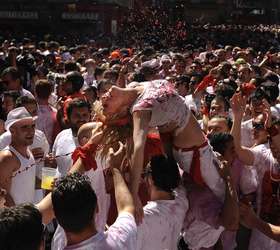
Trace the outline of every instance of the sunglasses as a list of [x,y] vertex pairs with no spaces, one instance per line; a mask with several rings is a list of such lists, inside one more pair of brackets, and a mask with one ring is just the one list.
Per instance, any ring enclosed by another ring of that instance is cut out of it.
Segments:
[[265,128],[265,127],[263,123],[253,123],[253,129],[260,130],[266,129]]

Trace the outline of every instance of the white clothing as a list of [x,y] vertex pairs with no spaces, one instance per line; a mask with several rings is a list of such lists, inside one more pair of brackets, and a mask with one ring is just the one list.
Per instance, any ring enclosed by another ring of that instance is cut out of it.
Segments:
[[221,234],[224,230],[224,227],[221,226],[217,228],[215,228],[202,221],[194,220],[191,224],[189,230],[185,230],[184,234],[183,235],[185,241],[188,245],[189,249],[195,250],[199,250],[201,248],[209,248],[215,245],[216,243],[219,239]]
[[[214,166],[213,161],[219,163],[219,162],[211,146],[209,145],[206,146],[199,149],[200,153],[200,162],[201,174],[203,179],[206,184],[212,191],[220,200],[221,201],[223,201],[225,196],[225,185],[223,180],[220,176],[217,170],[215,164]],[[173,149],[173,154],[175,159],[178,163],[180,168],[182,168],[185,172],[190,173],[190,169],[192,161],[194,151],[190,151],[184,152],[180,150],[177,150]]]
[[280,250],[280,243],[268,237],[259,231],[255,229],[253,229],[252,232],[249,246],[249,250]]
[[241,123],[241,145],[245,147],[252,147],[254,143],[253,138],[253,134],[252,132],[253,128],[252,119],[245,121]]
[[280,117],[280,104],[276,104],[275,106],[271,106],[271,112],[272,116],[276,117],[278,120]]
[[11,146],[9,146],[5,149],[13,153],[18,159],[20,162],[20,168],[16,171],[13,173],[14,177],[12,177],[11,187],[10,190],[10,194],[14,201],[16,205],[27,202],[31,202],[32,203],[34,202],[35,194],[35,175],[36,171],[35,166],[35,162],[33,157],[32,154],[28,148],[28,152],[29,158],[27,158],[23,156]]
[[78,145],[78,141],[77,137],[74,137],[71,129],[65,129],[58,134],[53,145],[53,150],[52,148],[53,156],[58,158],[56,158],[57,166],[57,177],[61,177],[66,176],[73,163],[72,158],[72,154]]
[[[104,162],[102,162],[99,156],[96,156],[97,167],[96,171],[92,169],[84,173],[89,177],[89,179],[92,187],[96,194],[97,198],[98,208],[99,208],[95,218],[95,223],[97,231],[100,232],[104,231],[107,220],[108,213],[110,205],[110,195],[106,193],[105,185],[105,181],[103,171]],[[58,226],[52,240],[52,249],[64,249],[62,248],[66,246],[67,241],[66,240],[66,236],[62,227]]]
[[91,86],[92,86],[95,80],[94,74],[90,74],[87,72],[82,75],[84,79],[84,85]]
[[[35,129],[34,139],[33,140],[33,144],[29,147],[31,150],[35,148],[41,148],[44,152],[44,156],[46,156],[49,152],[49,144],[44,133],[41,131],[37,129]],[[8,131],[7,131],[1,135],[0,138],[0,150],[2,150],[11,144],[11,133]],[[41,174],[42,168],[44,165],[44,163],[42,162],[36,164],[36,176],[41,179]]]
[[113,225],[109,227],[108,231],[104,232],[100,232],[88,239],[78,244],[70,246],[59,248],[52,248],[52,250],[111,250],[131,250],[135,249],[137,229],[134,217],[129,213],[123,213],[120,214]]
[[166,200],[150,201],[144,208],[144,217],[142,223],[138,226],[137,241],[137,250],[163,249],[168,250],[177,250],[177,243],[183,224],[185,215],[188,209],[188,201],[186,197],[186,193],[184,187],[180,187],[174,192],[175,196],[175,200]]
[[191,94],[186,96],[185,97],[185,102],[191,111],[192,110],[196,115],[198,112],[198,107],[196,102],[196,98],[195,100]]
[[[253,148],[252,151],[254,155],[254,162],[253,166],[257,169],[259,184],[257,192],[257,213],[260,214],[262,199],[262,189],[263,179],[266,172],[271,170],[275,168],[278,169],[279,165],[276,160],[273,156],[268,144],[262,144]],[[262,249],[279,250],[280,248],[280,243],[273,240],[269,238],[257,230],[254,230],[253,229],[249,247],[249,250],[264,250]]]
[[132,83],[127,87],[143,86],[144,88],[143,92],[135,101],[131,109],[131,113],[138,111],[144,110],[151,111],[151,119],[149,123],[149,127],[158,127],[160,132],[160,128],[167,126],[171,123],[177,123],[177,129],[176,133],[178,134],[181,130],[185,128],[189,120],[191,113],[186,104],[184,98],[179,95],[172,84],[165,80],[156,80],[152,81],[139,83]]
[[31,92],[23,88],[19,91],[21,97],[22,96],[26,96],[30,98],[35,99],[35,98]]
[[38,118],[36,121],[36,128],[42,131],[45,135],[50,145],[53,141],[53,131],[56,119],[56,110],[50,106],[48,105],[38,105]]

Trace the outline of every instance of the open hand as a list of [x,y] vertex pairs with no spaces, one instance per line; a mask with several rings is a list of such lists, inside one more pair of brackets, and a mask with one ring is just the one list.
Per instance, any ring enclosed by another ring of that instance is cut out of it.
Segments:
[[244,95],[243,97],[241,92],[237,92],[239,93],[235,93],[231,99],[230,102],[233,114],[236,117],[242,118],[246,108],[246,101],[247,101],[245,96]]

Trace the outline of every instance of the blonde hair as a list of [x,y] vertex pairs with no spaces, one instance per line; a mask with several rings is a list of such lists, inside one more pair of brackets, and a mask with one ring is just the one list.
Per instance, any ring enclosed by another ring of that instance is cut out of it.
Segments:
[[130,121],[128,124],[122,125],[114,125],[114,121],[116,121],[121,118],[118,113],[109,119],[103,114],[103,110],[102,105],[100,101],[96,101],[93,105],[94,116],[93,114],[93,116],[95,121],[101,122],[105,125],[103,129],[103,137],[101,143],[98,145],[100,146],[101,158],[104,159],[108,154],[110,147],[113,147],[114,149],[118,148],[119,142],[119,141],[123,143],[125,145],[128,139],[132,137],[132,125]]

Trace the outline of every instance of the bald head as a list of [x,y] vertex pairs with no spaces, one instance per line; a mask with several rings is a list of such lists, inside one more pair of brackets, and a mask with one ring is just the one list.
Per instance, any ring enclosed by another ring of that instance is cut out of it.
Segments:
[[96,122],[88,122],[90,123],[83,124],[79,129],[77,134],[79,145],[82,146],[86,144],[91,137],[92,135],[92,130],[96,128],[97,124]]

